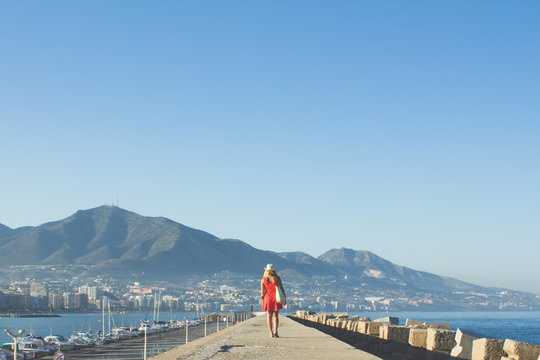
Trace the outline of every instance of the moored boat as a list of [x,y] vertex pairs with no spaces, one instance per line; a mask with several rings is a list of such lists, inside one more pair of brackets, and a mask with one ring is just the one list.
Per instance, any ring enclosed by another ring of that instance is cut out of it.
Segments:
[[50,344],[55,344],[62,350],[72,350],[76,348],[76,344],[74,342],[66,340],[62,335],[49,335],[44,338],[44,340]]

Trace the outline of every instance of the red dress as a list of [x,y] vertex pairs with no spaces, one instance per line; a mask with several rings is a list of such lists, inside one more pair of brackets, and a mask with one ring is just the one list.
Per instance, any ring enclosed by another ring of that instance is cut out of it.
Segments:
[[278,311],[283,308],[282,304],[277,303],[276,298],[276,284],[271,282],[266,277],[262,280],[264,281],[264,285],[266,289],[266,293],[263,300],[262,307],[262,311]]

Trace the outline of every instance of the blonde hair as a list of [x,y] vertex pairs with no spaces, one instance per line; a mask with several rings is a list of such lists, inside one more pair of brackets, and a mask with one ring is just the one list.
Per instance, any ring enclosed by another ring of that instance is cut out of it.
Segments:
[[264,276],[277,276],[277,274],[275,270],[265,270]]

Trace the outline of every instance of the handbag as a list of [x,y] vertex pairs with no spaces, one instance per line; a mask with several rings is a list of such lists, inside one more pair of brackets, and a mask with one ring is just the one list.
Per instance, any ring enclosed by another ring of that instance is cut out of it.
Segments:
[[283,291],[280,286],[276,286],[276,302],[283,305],[286,305],[286,297]]

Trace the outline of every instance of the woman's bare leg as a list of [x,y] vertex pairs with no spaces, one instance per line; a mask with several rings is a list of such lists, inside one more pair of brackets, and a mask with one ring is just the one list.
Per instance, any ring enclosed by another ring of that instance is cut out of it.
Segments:
[[267,311],[267,325],[270,333],[270,337],[273,337],[273,320],[273,311]]
[[275,311],[274,313],[273,311],[273,316],[275,327],[274,335],[275,337],[279,337],[278,333],[279,315],[279,311]]

